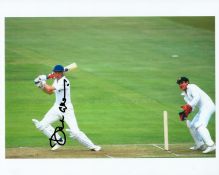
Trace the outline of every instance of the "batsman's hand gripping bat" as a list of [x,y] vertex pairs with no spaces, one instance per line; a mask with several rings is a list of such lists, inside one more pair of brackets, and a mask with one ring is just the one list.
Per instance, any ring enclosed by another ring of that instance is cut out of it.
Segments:
[[[64,72],[68,72],[73,71],[76,69],[77,69],[77,64],[75,63],[73,63],[65,67],[64,68]],[[54,75],[54,73],[50,73],[52,74],[47,75],[47,79],[51,79],[55,78]]]

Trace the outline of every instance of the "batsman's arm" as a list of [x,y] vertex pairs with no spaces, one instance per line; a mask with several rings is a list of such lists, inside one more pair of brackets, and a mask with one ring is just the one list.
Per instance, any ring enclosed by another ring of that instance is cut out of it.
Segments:
[[49,94],[53,94],[55,89],[54,87],[47,84],[45,84],[42,90],[46,93]]

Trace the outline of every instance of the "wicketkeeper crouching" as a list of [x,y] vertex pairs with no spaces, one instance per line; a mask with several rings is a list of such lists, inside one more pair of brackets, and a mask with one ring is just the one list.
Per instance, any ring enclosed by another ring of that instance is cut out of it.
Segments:
[[[182,91],[181,95],[184,96],[184,101],[185,99],[186,104],[180,107],[184,110],[183,111],[179,113],[180,120],[186,120],[187,126],[195,142],[194,146],[189,149],[194,150],[202,150],[204,154],[205,153],[208,153],[213,151],[217,148],[215,144],[211,138],[210,134],[207,128],[208,123],[212,115],[215,111],[215,106],[213,102],[209,96],[201,89],[196,85],[195,84],[191,84],[189,83],[189,79],[185,77],[180,77],[177,81],[177,83]],[[200,108],[198,112],[194,117],[191,122],[187,119],[189,114],[193,111],[195,107],[196,107]]]

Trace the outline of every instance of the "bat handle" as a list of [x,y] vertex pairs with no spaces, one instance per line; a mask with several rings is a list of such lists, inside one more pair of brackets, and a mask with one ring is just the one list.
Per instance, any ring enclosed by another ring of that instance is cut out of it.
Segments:
[[52,74],[47,75],[47,79],[51,79],[55,78],[55,77],[54,73],[50,73]]
[[64,72],[66,72],[70,69],[66,68],[65,67]]

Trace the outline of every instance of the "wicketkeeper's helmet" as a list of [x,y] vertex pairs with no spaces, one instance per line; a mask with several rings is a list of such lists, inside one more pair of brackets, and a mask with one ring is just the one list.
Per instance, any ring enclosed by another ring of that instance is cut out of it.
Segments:
[[64,72],[64,67],[61,65],[57,65],[53,68],[53,72]]
[[182,77],[178,78],[176,83],[179,84],[183,82],[189,82],[189,79],[186,77]]

